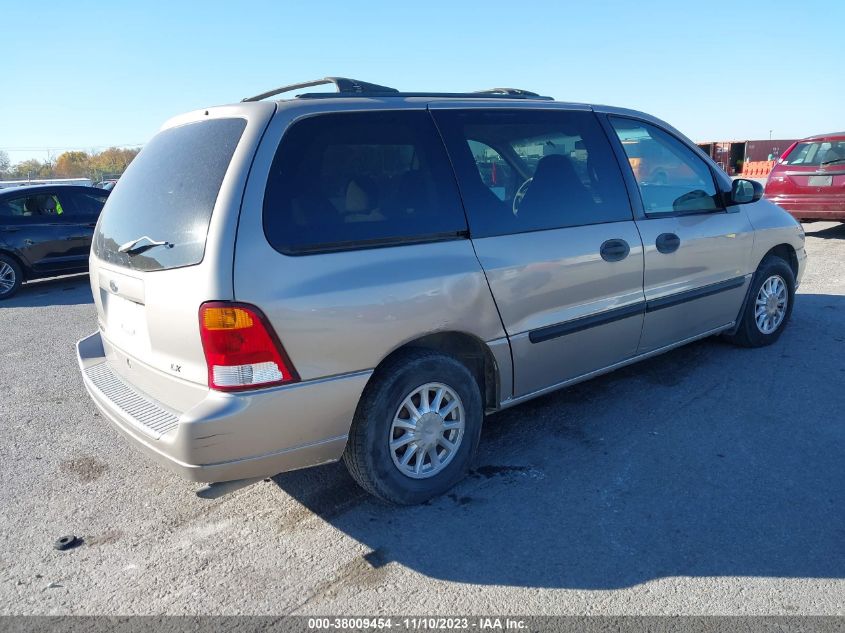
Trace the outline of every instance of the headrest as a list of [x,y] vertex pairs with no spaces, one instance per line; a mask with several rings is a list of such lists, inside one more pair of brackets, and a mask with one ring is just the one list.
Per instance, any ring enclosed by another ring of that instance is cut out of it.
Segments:
[[345,204],[345,209],[347,213],[360,213],[369,211],[376,207],[376,185],[366,177],[357,177],[350,180],[347,186]]

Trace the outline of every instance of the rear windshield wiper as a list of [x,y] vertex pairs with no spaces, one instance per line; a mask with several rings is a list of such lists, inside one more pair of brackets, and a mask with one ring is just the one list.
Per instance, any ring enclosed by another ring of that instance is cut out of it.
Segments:
[[142,236],[140,237],[125,243],[118,247],[118,252],[130,255],[136,255],[144,252],[154,247],[163,246],[166,248],[172,248],[175,244],[165,241],[158,241],[154,240],[148,236]]
[[827,165],[845,161],[845,157],[841,158],[839,158],[828,161],[821,162],[821,165]]

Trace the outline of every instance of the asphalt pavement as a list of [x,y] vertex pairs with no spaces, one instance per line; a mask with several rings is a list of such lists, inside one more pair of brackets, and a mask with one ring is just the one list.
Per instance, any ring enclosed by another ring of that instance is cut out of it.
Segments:
[[[391,508],[365,495],[338,464],[285,474],[211,501],[196,497],[196,487],[148,461],[102,419],[84,391],[75,361],[74,342],[95,330],[95,313],[86,276],[32,283],[0,308],[0,613],[7,614],[751,614],[845,614],[845,224],[806,224],[810,260],[789,326],[777,345],[749,351],[712,338],[487,418],[475,471],[450,494],[420,507]],[[53,549],[54,540],[67,533],[80,536],[84,543],[65,552]]]

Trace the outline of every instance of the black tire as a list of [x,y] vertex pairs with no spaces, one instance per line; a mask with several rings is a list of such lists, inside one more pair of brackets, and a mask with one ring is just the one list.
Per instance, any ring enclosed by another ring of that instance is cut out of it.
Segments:
[[6,272],[5,278],[8,282],[10,275],[12,279],[11,287],[5,288],[5,283],[0,289],[0,300],[7,299],[15,295],[19,289],[23,281],[23,274],[21,268],[16,260],[4,254],[0,254],[0,271],[5,270]]
[[[397,355],[377,368],[358,405],[343,458],[350,473],[360,486],[370,493],[388,502],[403,505],[419,504],[446,492],[465,476],[471,466],[477,452],[483,417],[483,407],[480,388],[475,378],[465,365],[452,357],[436,351],[421,349],[412,349]],[[428,383],[441,383],[456,393],[464,409],[464,430],[462,439],[453,456],[440,472],[423,479],[415,479],[403,473],[394,462],[389,444],[392,436],[391,426],[405,399],[417,389]]]
[[[736,332],[726,338],[735,344],[750,348],[761,347],[772,344],[780,337],[790,318],[794,304],[795,294],[795,281],[793,272],[788,263],[781,258],[770,254],[762,261],[753,277],[747,303],[744,309],[739,326]],[[785,282],[787,293],[787,303],[784,316],[774,331],[765,334],[758,326],[755,318],[756,300],[764,283],[774,276],[778,276]]]

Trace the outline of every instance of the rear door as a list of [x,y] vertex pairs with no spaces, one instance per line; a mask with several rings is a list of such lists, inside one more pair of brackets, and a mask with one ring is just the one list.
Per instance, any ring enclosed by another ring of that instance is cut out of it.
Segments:
[[642,247],[618,164],[596,116],[590,110],[478,109],[431,108],[447,144],[469,218],[472,239],[511,343],[514,366],[514,397],[520,397],[609,366],[635,355],[644,312]]
[[95,231],[91,259],[91,279],[101,334],[110,369],[131,385],[169,408],[181,413],[200,401],[207,391],[208,377],[199,331],[198,317],[200,305],[207,300],[232,300],[232,266],[235,232],[247,172],[260,138],[276,106],[262,103],[215,108],[186,114],[168,122],[131,163],[107,201]]
[[645,250],[644,293],[647,302],[639,353],[644,353],[697,336],[732,323],[737,318],[750,278],[749,270],[753,239],[753,229],[743,209],[739,206],[725,207],[709,166],[692,148],[668,131],[652,123],[626,117],[610,116],[609,121],[621,144],[621,149],[628,158],[641,201],[637,223]]
[[82,269],[87,268],[94,230],[101,211],[108,196],[108,192],[91,187],[68,187],[64,195],[68,207],[64,212],[68,214],[66,220],[70,225],[71,234],[69,238],[73,243],[74,254],[78,255],[80,259],[79,265]]
[[303,381],[372,369],[391,351],[415,339],[441,331],[465,333],[505,353],[499,365],[505,375],[510,361],[499,316],[467,232],[467,222],[446,151],[431,117],[421,105],[389,99],[366,104],[355,103],[351,111],[337,111],[330,105],[320,112],[316,104],[289,104],[274,118],[256,157],[238,228],[235,274],[235,300],[258,305],[268,318]]
[[59,187],[54,192],[54,200],[60,202],[61,213],[56,215],[57,231],[61,233],[62,268],[67,272],[78,272],[87,270],[93,234],[99,213],[105,201],[104,193],[87,187]]

